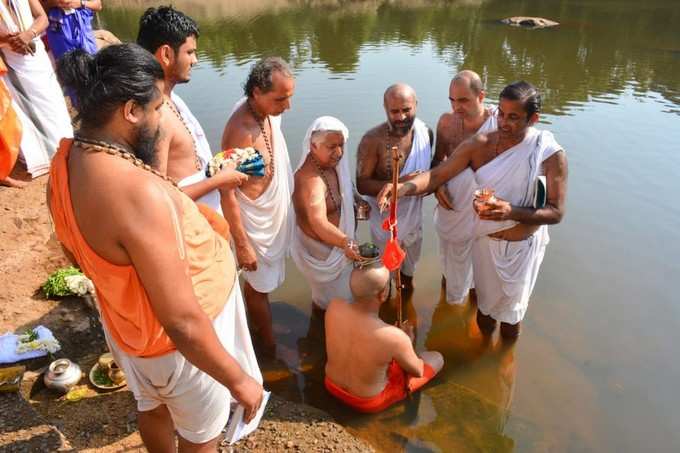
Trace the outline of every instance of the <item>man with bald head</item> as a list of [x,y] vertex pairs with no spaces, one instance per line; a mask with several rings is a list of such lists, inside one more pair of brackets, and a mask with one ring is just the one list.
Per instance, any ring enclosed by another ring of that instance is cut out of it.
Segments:
[[385,267],[353,269],[350,279],[350,287],[353,298],[353,303],[337,299],[331,301],[325,316],[325,323],[327,358],[325,384],[328,391],[334,396],[357,411],[370,413],[379,412],[405,398],[408,393],[419,389],[439,372],[443,366],[443,356],[437,351],[424,351],[418,357],[413,347],[413,328],[407,322],[400,328],[384,323],[379,317],[380,306],[388,298],[390,273]]
[[[356,176],[357,190],[371,206],[369,217],[372,241],[383,250],[389,237],[389,232],[383,230],[382,226],[386,213],[380,213],[375,198],[385,183],[392,180],[392,147],[396,146],[400,156],[400,181],[429,169],[433,142],[433,134],[423,121],[417,118],[417,98],[414,89],[404,83],[398,83],[389,87],[384,93],[384,104],[387,120],[367,132],[363,137],[358,147]],[[412,288],[412,278],[421,252],[422,238],[422,197],[412,197],[400,203],[398,209],[399,236],[407,254],[401,269],[403,285],[407,288]]]
[[[446,301],[451,304],[462,304],[473,286],[473,276],[471,250],[474,239],[475,226],[478,218],[474,211],[472,203],[474,192],[478,187],[472,169],[468,168],[438,188],[435,194],[439,203],[435,209],[434,222],[439,238],[440,257],[446,289]],[[477,133],[487,133],[497,130],[495,110],[484,106],[485,93],[482,81],[478,74],[470,70],[463,70],[454,76],[449,87],[449,98],[452,110],[441,115],[437,126],[435,155],[432,161],[432,168],[447,159],[455,148],[466,139]]]

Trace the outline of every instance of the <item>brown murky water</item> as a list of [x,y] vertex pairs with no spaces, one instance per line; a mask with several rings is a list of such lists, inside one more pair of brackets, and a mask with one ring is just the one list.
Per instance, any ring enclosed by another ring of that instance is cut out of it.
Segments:
[[[481,336],[474,325],[474,306],[452,307],[440,301],[440,271],[432,220],[433,199],[425,203],[425,250],[416,274],[416,291],[407,311],[418,327],[417,347],[440,350],[447,361],[441,376],[422,393],[378,416],[358,416],[337,405],[323,390],[323,344],[320,320],[310,317],[310,295],[303,279],[290,261],[286,283],[275,293],[273,306],[279,350],[277,362],[264,364],[268,386],[281,394],[328,410],[352,431],[382,450],[431,451],[655,451],[680,451],[680,365],[677,359],[680,339],[680,300],[675,286],[680,276],[680,210],[675,200],[680,192],[680,3],[676,0],[537,0],[344,2],[340,1],[205,1],[175,0],[174,4],[199,20],[202,33],[199,43],[201,60],[190,83],[177,89],[202,123],[215,147],[251,62],[262,55],[279,54],[291,61],[296,71],[297,89],[292,110],[283,117],[292,163],[296,164],[304,131],[315,117],[329,113],[345,121],[351,131],[347,150],[353,158],[362,133],[382,120],[381,95],[389,84],[400,79],[413,85],[419,96],[419,116],[432,127],[448,106],[447,89],[451,75],[464,67],[483,73],[492,103],[505,83],[523,78],[542,88],[545,101],[544,127],[550,128],[569,154],[570,166],[568,213],[563,224],[550,229],[552,237],[526,319],[522,339],[513,347]],[[101,22],[123,39],[134,39],[140,12],[152,2],[109,0]],[[498,25],[496,19],[513,15],[539,15],[562,22],[558,29],[530,31]],[[366,224],[360,226],[361,238],[369,238]]]

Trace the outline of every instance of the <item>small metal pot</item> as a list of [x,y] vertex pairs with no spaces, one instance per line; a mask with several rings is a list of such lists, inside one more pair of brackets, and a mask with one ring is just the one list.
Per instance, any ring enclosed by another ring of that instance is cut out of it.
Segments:
[[358,203],[356,209],[356,220],[368,220],[369,218],[369,213],[370,207],[367,203],[363,202],[365,203]]
[[44,376],[44,383],[49,388],[63,393],[67,392],[79,382],[82,376],[82,373],[79,365],[65,358],[64,358],[53,361],[50,365]]

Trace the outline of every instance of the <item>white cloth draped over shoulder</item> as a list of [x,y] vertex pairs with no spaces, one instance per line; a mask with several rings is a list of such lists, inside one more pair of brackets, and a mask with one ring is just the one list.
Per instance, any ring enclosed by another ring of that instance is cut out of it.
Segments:
[[[406,253],[406,258],[402,264],[401,271],[404,275],[412,276],[415,271],[415,266],[420,256],[422,241],[422,196],[399,198],[397,211],[398,233],[399,239]],[[400,174],[400,178],[415,172],[423,172],[429,170],[431,161],[431,147],[429,129],[424,122],[416,117],[413,127],[413,141],[410,153]],[[382,229],[383,220],[389,215],[388,211],[381,213],[375,197],[369,196],[362,197],[368,202],[371,208],[369,218],[372,241],[383,251],[391,233]]]
[[[197,183],[206,179],[206,169],[213,156],[205,133],[203,129],[184,101],[173,91],[171,94],[171,99],[180,115],[184,123],[191,134],[195,145],[197,154],[201,165],[201,169],[193,174],[184,178],[178,182],[179,187],[183,187]],[[204,203],[222,215],[219,190],[213,190],[200,197],[196,202]]]
[[[242,224],[257,255],[257,271],[244,272],[245,280],[258,292],[269,293],[282,284],[285,277],[285,260],[290,250],[295,224],[295,216],[292,204],[293,176],[286,143],[281,128],[281,116],[269,116],[271,124],[273,153],[275,172],[267,188],[257,199],[251,200],[238,188],[235,192],[239,203]],[[232,114],[247,101],[246,96],[238,101],[232,110]]]
[[[449,304],[462,304],[469,291],[473,286],[473,273],[471,251],[477,228],[478,217],[473,207],[474,192],[478,189],[474,171],[468,167],[445,184],[446,190],[453,204],[454,210],[446,209],[437,204],[434,211],[434,223],[439,239],[440,260],[446,281],[446,299]],[[495,109],[475,133],[488,133],[497,130],[497,124]]]
[[[346,258],[342,249],[325,244],[306,235],[300,228],[296,226],[291,254],[294,261],[307,280],[311,288],[313,301],[320,307],[325,309],[333,298],[339,298],[345,300],[350,300],[351,296],[349,281],[352,268],[351,262]],[[335,169],[338,179],[341,198],[341,210],[338,228],[350,239],[354,238],[355,219],[354,211],[353,188],[347,155],[345,151]],[[311,149],[311,138],[313,133],[319,131],[332,131],[342,133],[346,144],[348,137],[348,131],[345,125],[338,119],[328,116],[324,116],[316,119],[308,129],[304,139],[301,157],[296,172],[303,166]]]
[[[499,321],[511,324],[515,324],[523,319],[532,293],[549,238],[547,225],[543,225],[528,239],[521,241],[507,241],[494,239],[482,234],[474,242],[472,252],[474,275],[479,311]],[[530,128],[525,138],[521,143],[506,151],[477,170],[476,175],[479,186],[494,188],[497,196],[516,206],[528,207],[532,206],[537,177],[543,174],[543,162],[554,154],[562,149],[551,132]],[[483,225],[499,222],[480,221],[478,231],[494,231],[499,229]]]
[[[34,55],[23,55],[15,52],[7,45],[2,45],[1,50],[8,67],[8,74],[3,78],[13,98],[13,105],[23,126],[23,133],[20,148],[29,173],[34,177],[47,173],[52,155],[56,152],[60,139],[73,137],[73,131],[63,94],[48,56],[41,40],[36,38],[33,42],[36,49]],[[10,8],[16,12],[19,22],[15,21],[6,4],[0,0],[0,33],[17,32],[28,29],[34,23],[28,0],[9,0]]]

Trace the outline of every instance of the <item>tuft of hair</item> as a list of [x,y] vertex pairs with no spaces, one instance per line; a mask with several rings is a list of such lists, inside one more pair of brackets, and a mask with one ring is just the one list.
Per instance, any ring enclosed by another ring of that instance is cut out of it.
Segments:
[[514,101],[519,101],[522,103],[528,119],[535,113],[539,113],[541,111],[542,101],[541,96],[537,89],[531,84],[525,81],[518,81],[506,86],[501,92],[499,98]]
[[188,16],[170,6],[161,6],[157,8],[152,7],[147,9],[140,19],[137,43],[150,52],[155,53],[157,49],[163,45],[168,45],[177,53],[181,45],[185,43],[186,39],[191,36],[198,38],[200,34],[199,28],[196,22]]
[[389,282],[390,276],[389,270],[382,265],[381,267],[367,268],[362,269],[358,268],[353,269],[350,278],[350,288],[354,301],[367,300],[371,300],[378,296],[386,287]]
[[283,59],[279,57],[274,56],[264,58],[255,63],[252,67],[243,88],[245,96],[252,97],[255,88],[259,88],[262,93],[266,93],[272,90],[273,86],[272,76],[275,72],[279,72],[287,77],[293,77],[293,74],[287,62]]
[[164,74],[160,65],[153,55],[135,43],[126,43],[106,47],[93,56],[81,50],[74,50],[64,55],[57,64],[57,75],[61,84],[76,98],[77,120],[81,121],[83,126],[88,128],[97,127],[108,122],[115,110],[130,99],[143,107],[160,94],[155,82],[163,80]]
[[484,86],[482,81],[479,75],[475,72],[471,70],[462,70],[455,75],[451,83],[466,83],[471,91],[476,95],[478,95],[484,90]]

